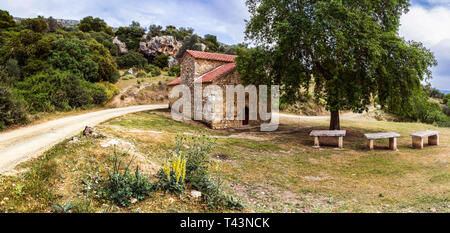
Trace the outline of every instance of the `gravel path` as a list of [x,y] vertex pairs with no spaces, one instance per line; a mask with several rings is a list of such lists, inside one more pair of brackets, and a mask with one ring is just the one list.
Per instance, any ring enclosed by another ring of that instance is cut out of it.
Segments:
[[19,163],[38,156],[56,144],[67,138],[72,137],[79,133],[83,130],[85,126],[94,126],[109,119],[136,112],[161,109],[165,109],[169,106],[165,104],[161,105],[148,105],[134,106],[122,108],[117,108],[105,110],[49,121],[41,124],[24,127],[19,129],[3,133],[0,133],[0,175],[11,170]]

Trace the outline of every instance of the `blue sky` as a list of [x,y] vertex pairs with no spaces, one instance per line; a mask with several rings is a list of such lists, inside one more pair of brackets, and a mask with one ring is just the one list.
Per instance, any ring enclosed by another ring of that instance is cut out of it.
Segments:
[[[198,35],[213,34],[218,36],[219,41],[230,44],[240,43],[244,41],[245,19],[250,18],[244,0],[129,0],[125,1],[115,0],[0,0],[0,9],[8,10],[12,15],[20,17],[35,17],[40,14],[46,17],[52,16],[56,18],[73,19],[80,19],[89,15],[102,18],[110,25],[115,27],[129,25],[133,20],[139,22],[146,27],[151,24],[183,26],[193,28]],[[450,0],[412,0],[410,12],[402,17],[400,33],[406,39],[420,41],[433,51],[439,63],[437,67],[433,68],[433,74],[432,85],[440,89],[450,90]]]

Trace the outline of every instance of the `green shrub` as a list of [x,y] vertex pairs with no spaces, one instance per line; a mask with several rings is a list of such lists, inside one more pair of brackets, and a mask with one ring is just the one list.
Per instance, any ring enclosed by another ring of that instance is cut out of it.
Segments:
[[126,166],[124,171],[122,173],[120,170],[125,164],[121,161],[115,149],[114,148],[113,163],[113,167],[105,180],[101,180],[99,186],[95,187],[98,189],[99,195],[102,199],[110,200],[119,205],[124,206],[129,206],[131,198],[135,198],[139,201],[141,201],[148,197],[152,195],[152,192],[155,188],[148,178],[144,176],[139,172],[139,168],[137,166],[134,173],[131,173],[130,170],[131,160]]
[[14,86],[27,102],[29,110],[33,112],[38,112],[45,111],[50,112],[56,110],[66,111],[78,107],[86,107],[93,104],[103,104],[107,98],[107,94],[104,88],[83,79],[67,71],[63,72],[58,70],[46,70],[35,75],[27,77],[21,82],[17,82]]
[[154,67],[154,68],[151,73],[153,77],[155,77],[161,75],[161,69],[158,67]]
[[144,68],[144,66],[148,64],[148,62],[146,58],[140,53],[132,51],[130,51],[130,52],[121,56],[117,57],[116,61],[119,68],[124,69],[133,67]]
[[27,123],[27,116],[23,106],[22,102],[15,97],[13,93],[6,87],[0,85],[0,129],[4,129],[7,126],[14,124],[23,123]]
[[143,71],[139,71],[136,75],[137,79],[138,78],[146,77],[147,75],[147,73]]
[[163,168],[160,169],[157,175],[158,179],[157,185],[159,190],[161,190],[165,192],[169,192],[173,193],[177,195],[184,193],[185,187],[185,182],[184,182],[186,175],[186,158],[181,154],[176,154],[172,154],[172,158],[164,163]]
[[111,83],[107,82],[100,82],[95,84],[103,88],[106,93],[107,97],[107,100],[109,100],[116,95],[120,93],[120,89],[118,87]]
[[450,103],[450,93],[448,94],[446,94],[443,99],[443,104],[447,104]]
[[180,75],[180,66],[172,66],[169,70],[169,76],[174,76],[179,77]]
[[157,66],[162,69],[168,66],[168,59],[169,59],[168,55],[164,54],[162,54],[158,56],[153,59],[152,63],[156,66]]
[[[218,174],[215,178],[211,176],[211,173],[208,168],[211,167],[211,162],[209,154],[213,151],[216,142],[206,136],[198,137],[189,137],[191,138],[177,136],[174,151],[175,154],[182,155],[186,158],[186,177],[185,182],[190,185],[195,189],[201,192],[203,199],[209,208],[214,209],[222,207],[238,210],[243,209],[243,205],[237,200],[231,196],[224,194],[224,184],[220,174]],[[216,165],[216,172],[220,171]]]
[[156,66],[152,64],[149,64],[145,65],[143,69],[148,73],[152,72],[155,68]]

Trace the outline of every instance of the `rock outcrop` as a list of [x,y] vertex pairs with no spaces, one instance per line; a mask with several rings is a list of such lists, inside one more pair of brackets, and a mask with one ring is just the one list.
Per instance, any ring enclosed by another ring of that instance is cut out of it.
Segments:
[[120,53],[123,54],[128,53],[128,50],[125,43],[120,41],[117,36],[113,39],[112,43],[117,45],[119,48]]
[[154,37],[144,42],[140,42],[139,47],[139,52],[143,53],[145,56],[150,57],[155,57],[163,53],[170,56],[176,56],[179,50],[182,46],[182,43],[178,41],[172,36],[161,36],[157,37]]
[[171,68],[171,67],[179,65],[179,64],[178,60],[171,56],[169,56],[168,63],[169,68]]

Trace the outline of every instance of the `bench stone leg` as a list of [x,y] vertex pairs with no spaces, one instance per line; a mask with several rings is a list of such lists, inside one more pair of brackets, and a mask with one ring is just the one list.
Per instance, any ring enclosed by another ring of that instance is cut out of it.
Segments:
[[397,138],[389,138],[389,148],[392,150],[396,151],[398,150],[397,143]]
[[368,143],[367,146],[369,150],[374,150],[374,140],[370,139],[368,139]]
[[315,148],[319,148],[320,146],[319,137],[314,137],[314,146]]
[[439,135],[436,135],[428,137],[428,144],[431,145],[437,145],[438,147],[439,143]]
[[412,139],[412,147],[415,148],[419,149],[423,149],[423,138],[421,137],[417,137],[413,136]]
[[343,145],[343,137],[339,137],[338,140],[338,146],[341,150],[344,146]]

